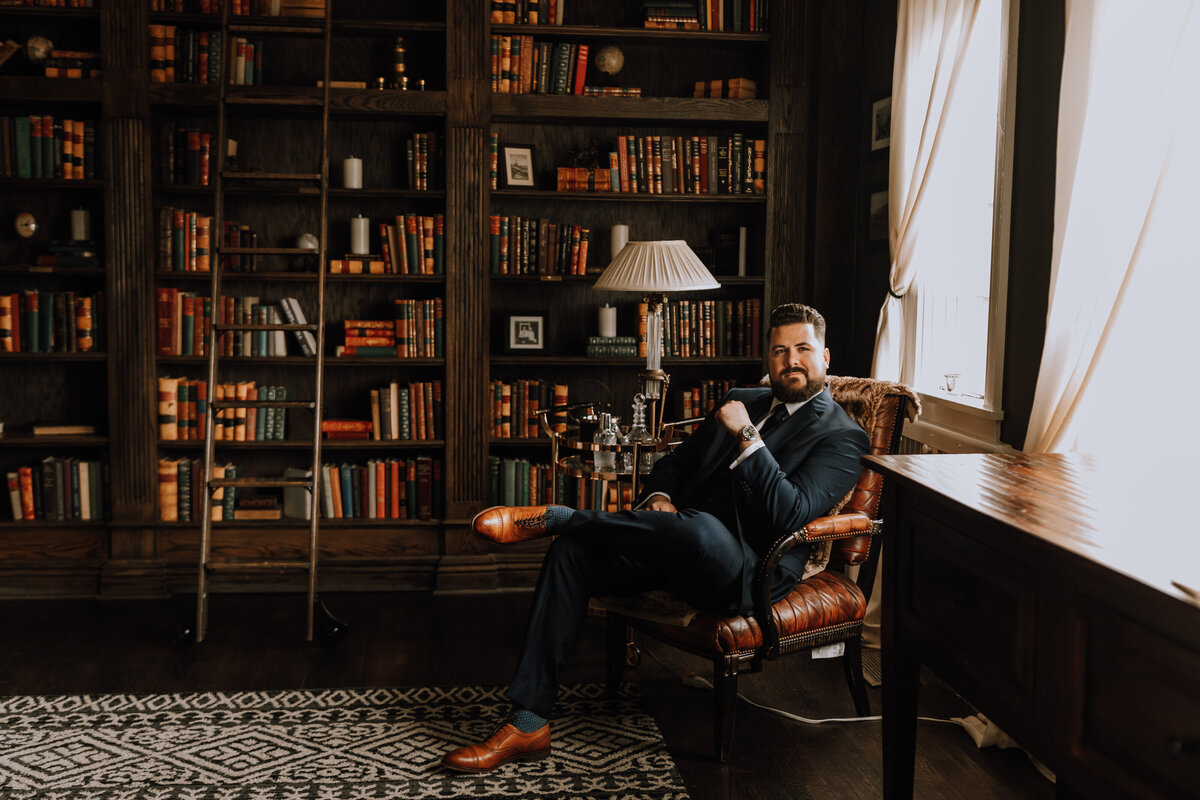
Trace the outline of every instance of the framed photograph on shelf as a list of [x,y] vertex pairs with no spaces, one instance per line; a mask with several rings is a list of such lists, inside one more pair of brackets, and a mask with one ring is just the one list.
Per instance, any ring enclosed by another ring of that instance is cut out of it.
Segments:
[[509,314],[507,323],[505,343],[505,352],[515,354],[542,354],[546,352],[547,340],[547,331],[546,316],[544,312],[525,312],[527,313]]
[[880,99],[872,104],[870,146],[871,151],[887,148],[890,143],[891,111],[891,96]]
[[504,184],[506,188],[535,188],[533,146],[527,145],[506,144],[502,146]]
[[885,187],[881,189],[870,191],[868,197],[867,234],[867,242],[874,244],[888,242],[888,227],[889,223],[888,208],[888,191]]

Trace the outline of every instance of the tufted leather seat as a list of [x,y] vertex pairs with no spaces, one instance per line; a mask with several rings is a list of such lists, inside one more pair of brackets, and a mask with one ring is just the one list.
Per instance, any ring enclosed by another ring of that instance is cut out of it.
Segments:
[[[763,660],[844,641],[843,665],[857,714],[863,716],[871,714],[861,667],[861,630],[877,561],[877,549],[870,545],[882,526],[877,518],[884,476],[865,468],[857,484],[829,514],[778,540],[764,560],[756,586],[754,615],[733,617],[693,609],[654,592],[631,598],[598,598],[592,604],[608,612],[608,683],[612,691],[619,685],[625,665],[630,628],[713,661],[715,703],[713,723],[717,759],[726,761],[731,744],[738,672],[760,670]],[[884,381],[830,376],[831,395],[871,437],[870,454],[891,454],[898,443],[904,418],[916,419],[920,400],[907,386]],[[772,574],[781,557],[799,543],[811,543],[810,574],[779,602],[770,604],[770,582],[760,578]],[[842,567],[861,564],[857,582],[845,576]]]

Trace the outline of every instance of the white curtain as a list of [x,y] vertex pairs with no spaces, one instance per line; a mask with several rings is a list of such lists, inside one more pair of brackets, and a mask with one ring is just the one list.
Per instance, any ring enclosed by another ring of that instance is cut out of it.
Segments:
[[873,377],[913,383],[920,346],[916,319],[920,292],[915,282],[919,271],[934,271],[954,260],[946,257],[946,228],[936,228],[941,198],[945,198],[958,179],[956,172],[963,165],[946,136],[955,119],[953,108],[976,21],[983,0],[899,0],[892,94],[889,175],[889,242],[892,261],[889,281],[891,293],[884,303],[878,325],[872,373]]
[[1132,3],[1121,0],[1067,0],[1066,36],[1058,128],[1056,195],[1050,299],[1045,342],[1025,449],[1029,452],[1080,451],[1133,458],[1152,457],[1159,466],[1184,458],[1183,453],[1200,445],[1200,430],[1191,413],[1198,397],[1200,369],[1194,341],[1200,304],[1200,0],[1178,0]]

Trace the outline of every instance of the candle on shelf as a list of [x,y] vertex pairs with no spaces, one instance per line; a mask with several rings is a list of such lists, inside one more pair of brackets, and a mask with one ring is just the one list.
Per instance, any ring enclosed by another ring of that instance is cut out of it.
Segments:
[[611,230],[611,250],[610,261],[615,258],[628,241],[629,237],[629,226],[626,224],[614,224]]
[[71,240],[77,242],[90,240],[90,213],[88,210],[79,208],[70,210],[70,222]]
[[343,159],[343,182],[344,188],[357,189],[362,189],[362,159],[353,156]]
[[600,336],[608,338],[617,336],[616,308],[606,304],[599,308],[599,330]]
[[355,255],[365,255],[369,253],[369,220],[360,214],[351,220],[351,228],[350,232],[351,244],[351,253]]

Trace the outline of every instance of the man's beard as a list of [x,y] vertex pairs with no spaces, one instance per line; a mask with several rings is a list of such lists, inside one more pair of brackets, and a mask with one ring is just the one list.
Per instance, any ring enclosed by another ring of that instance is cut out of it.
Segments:
[[806,401],[822,391],[824,387],[824,375],[819,376],[815,381],[812,375],[804,376],[808,379],[804,385],[797,385],[785,380],[790,372],[797,372],[797,369],[783,372],[778,382],[772,377],[771,385],[774,396],[782,402],[787,403],[800,403]]

